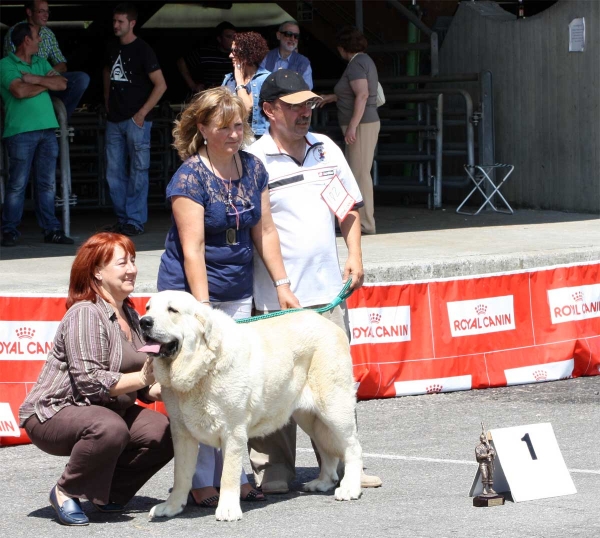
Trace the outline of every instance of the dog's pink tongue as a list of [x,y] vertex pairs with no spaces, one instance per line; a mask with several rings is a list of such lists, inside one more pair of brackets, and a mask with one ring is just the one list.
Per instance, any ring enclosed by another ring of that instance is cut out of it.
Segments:
[[160,350],[160,344],[156,343],[152,344],[147,344],[137,350],[140,352],[153,353],[158,353]]

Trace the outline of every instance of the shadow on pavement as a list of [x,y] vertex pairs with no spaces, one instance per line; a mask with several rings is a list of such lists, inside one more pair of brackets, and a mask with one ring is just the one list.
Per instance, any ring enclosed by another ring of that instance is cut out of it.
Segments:
[[[430,210],[423,206],[378,205],[375,212],[378,235],[426,231],[507,226],[531,225],[593,220],[599,219],[600,215],[568,213],[559,211],[517,210],[513,216],[491,212],[483,212],[477,216],[468,216],[455,214],[455,206],[449,206],[440,210]],[[16,247],[4,248],[0,249],[0,260],[32,259],[70,256],[74,256],[79,245],[92,235],[115,222],[113,214],[106,210],[89,210],[73,209],[71,216],[71,236],[75,241],[75,245],[62,245],[46,244],[32,212],[26,213],[20,228],[21,236]],[[171,225],[171,212],[162,208],[154,208],[150,213],[144,234],[133,238],[137,251],[159,251],[163,249],[166,235]]]

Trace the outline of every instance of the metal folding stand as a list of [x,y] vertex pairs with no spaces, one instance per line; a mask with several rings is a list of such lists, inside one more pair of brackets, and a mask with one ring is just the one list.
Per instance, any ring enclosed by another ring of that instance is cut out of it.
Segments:
[[[468,175],[475,185],[474,187],[456,210],[457,213],[469,215],[478,215],[487,204],[496,212],[508,214],[515,213],[500,191],[500,189],[510,176],[514,169],[514,165],[497,163],[489,165],[471,165],[465,164],[464,167]],[[461,211],[461,209],[476,191],[480,192],[484,199],[483,203],[476,212]],[[492,199],[495,195],[499,196],[506,207],[506,209],[497,208]],[[497,178],[496,184],[491,176],[495,170],[497,175],[503,175]],[[491,187],[491,191],[489,195],[485,192]]]

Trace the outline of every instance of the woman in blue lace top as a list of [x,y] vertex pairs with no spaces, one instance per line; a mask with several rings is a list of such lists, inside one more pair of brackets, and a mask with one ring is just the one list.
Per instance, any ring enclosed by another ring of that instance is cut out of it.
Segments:
[[[223,310],[235,318],[249,317],[252,311],[253,253],[254,247],[264,261],[277,288],[281,309],[299,307],[298,301],[290,289],[281,254],[278,234],[271,216],[268,189],[268,176],[261,160],[239,149],[252,135],[246,120],[247,110],[242,100],[223,86],[199,93],[176,121],[174,131],[174,146],[184,161],[167,186],[167,198],[171,201],[173,225],[168,233],[159,269],[157,290],[184,290],[192,293],[197,300]],[[217,505],[221,454],[214,449],[201,444],[190,500],[201,506],[212,507]],[[252,488],[242,472],[241,500],[264,500],[262,494]]]

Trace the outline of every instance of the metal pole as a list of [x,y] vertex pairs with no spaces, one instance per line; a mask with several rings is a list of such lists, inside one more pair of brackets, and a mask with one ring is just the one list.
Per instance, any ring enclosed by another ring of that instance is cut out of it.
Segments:
[[[431,161],[429,159],[426,163],[426,168],[427,186],[432,187]],[[430,103],[425,103],[426,109],[426,125],[429,126],[431,125],[431,107]],[[431,155],[431,138],[429,135],[426,140],[426,155],[429,156]],[[428,195],[428,209],[433,209],[433,198],[431,190]]]
[[[467,151],[467,164],[473,167],[475,163],[474,150],[474,129],[472,121],[473,113],[473,101],[471,95],[466,90],[451,88],[430,88],[429,91],[435,91],[436,93],[461,95],[465,102],[466,137]],[[411,92],[421,92],[424,90],[401,90],[405,94],[411,94]],[[395,98],[393,94],[386,97],[392,100]]]
[[71,177],[69,151],[68,128],[66,108],[60,99],[53,97],[52,101],[59,124],[59,150],[62,199],[60,203],[62,206],[63,228],[66,235],[70,237],[70,209]]
[[[483,71],[480,75],[480,83],[481,119],[479,123],[479,165],[486,165],[495,164],[495,145],[494,122],[492,73],[489,71]],[[491,187],[485,182],[484,190],[488,195]],[[492,169],[490,175],[495,182],[495,177],[491,174],[495,174],[495,169]]]
[[402,15],[416,26],[428,36],[431,36],[432,30],[428,27],[411,11],[403,5],[397,0],[387,0],[388,4],[396,9]]
[[436,145],[436,174],[434,190],[434,209],[440,209],[442,206],[442,168],[443,146],[443,103],[444,99],[443,94],[439,94],[437,101],[437,122]]
[[4,165],[5,163],[4,154],[4,150],[3,145],[1,141],[1,131],[0,134],[0,205],[4,204],[5,191],[4,193],[5,179],[7,182],[8,178],[5,178],[5,169]]
[[437,76],[439,73],[439,64],[438,41],[438,35],[436,32],[432,32],[430,36],[431,60],[431,76]]
[[356,28],[362,33],[364,33],[363,9],[363,4],[362,0],[355,0],[355,10]]
[[[468,73],[466,74],[460,74],[433,76],[427,76],[423,75],[410,77],[410,76],[379,77],[379,81],[382,85],[391,84],[434,83],[463,82],[480,82],[481,78],[480,73]],[[315,87],[324,88],[332,88],[340,79],[315,79],[314,82]]]
[[[417,121],[418,125],[422,125],[423,121],[423,109],[424,103],[417,103]],[[421,185],[424,181],[424,167],[422,162],[418,164],[418,180]],[[417,150],[419,154],[423,152],[423,136],[419,136],[418,139]]]

